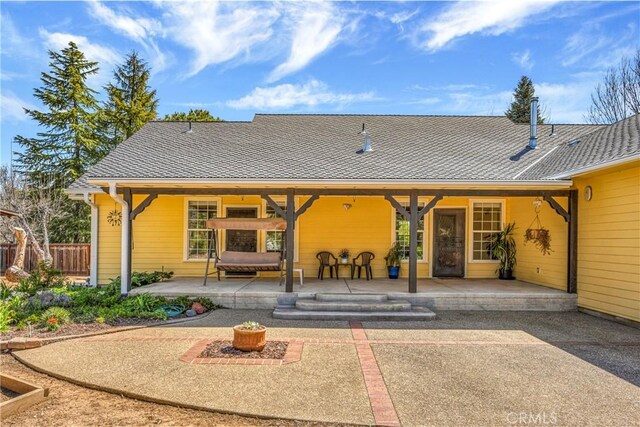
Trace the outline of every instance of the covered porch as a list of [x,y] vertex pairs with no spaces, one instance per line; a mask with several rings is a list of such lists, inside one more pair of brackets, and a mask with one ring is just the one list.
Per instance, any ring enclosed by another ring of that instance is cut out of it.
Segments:
[[576,295],[558,290],[518,280],[508,281],[493,279],[432,278],[428,279],[417,279],[416,292],[407,292],[406,280],[376,279],[372,280],[326,279],[305,278],[302,287],[296,279],[293,288],[293,293],[286,293],[284,285],[279,285],[279,279],[265,277],[243,278],[226,278],[219,281],[212,280],[204,287],[202,278],[188,277],[177,277],[167,281],[133,289],[130,294],[150,293],[158,296],[175,297],[183,295],[207,297],[226,308],[257,308],[272,309],[278,305],[278,298],[311,298],[318,294],[386,294],[391,299],[400,299],[435,310],[563,311],[575,310],[576,306]]

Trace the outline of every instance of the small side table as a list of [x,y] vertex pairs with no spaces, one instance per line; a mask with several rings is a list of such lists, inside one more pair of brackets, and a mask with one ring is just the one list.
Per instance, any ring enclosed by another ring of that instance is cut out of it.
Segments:
[[348,279],[349,277],[350,279],[351,275],[352,263],[350,263],[344,264],[339,262],[337,263],[336,272],[336,279],[339,279],[339,273],[340,267],[348,267],[349,271]]

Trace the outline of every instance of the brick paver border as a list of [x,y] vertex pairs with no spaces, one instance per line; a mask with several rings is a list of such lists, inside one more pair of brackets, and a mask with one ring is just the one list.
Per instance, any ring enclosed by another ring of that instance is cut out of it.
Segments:
[[260,359],[238,358],[202,358],[198,357],[209,344],[220,339],[205,339],[199,341],[184,354],[180,358],[181,361],[192,364],[236,365],[250,365],[273,366],[280,366],[300,361],[304,344],[304,341],[295,339],[287,340],[282,340],[289,342],[283,359]]
[[368,338],[361,322],[349,322],[362,371],[371,407],[375,421],[377,426],[400,426],[400,422],[396,411],[371,347]]

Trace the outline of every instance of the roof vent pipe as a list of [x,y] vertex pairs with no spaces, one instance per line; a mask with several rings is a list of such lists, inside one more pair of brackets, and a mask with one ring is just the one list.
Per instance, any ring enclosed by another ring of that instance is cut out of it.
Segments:
[[186,133],[193,133],[192,127],[192,123],[190,120],[188,123],[188,131],[187,129]]
[[373,150],[371,137],[369,136],[365,129],[365,124],[364,122],[362,126],[362,130],[359,134],[364,136],[365,138],[363,147],[360,152],[372,152]]
[[537,96],[531,99],[530,114],[530,138],[528,146],[531,149],[536,149],[537,145],[537,120],[538,100]]

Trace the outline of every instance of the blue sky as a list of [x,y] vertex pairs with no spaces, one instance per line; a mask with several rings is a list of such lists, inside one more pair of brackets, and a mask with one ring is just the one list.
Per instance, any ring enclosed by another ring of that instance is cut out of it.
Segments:
[[1,163],[10,163],[11,141],[15,135],[34,136],[39,129],[22,112],[22,107],[40,108],[32,90],[40,85],[39,73],[48,69],[47,49],[59,50],[73,39],[91,60],[100,62],[101,72],[88,83],[98,90],[110,79],[114,66],[133,48],[153,67],[151,85],[158,91],[160,115],[202,107],[227,120],[250,120],[256,112],[500,115],[505,111],[518,78],[524,74],[532,77],[546,115],[551,123],[581,122],[590,102],[590,94],[606,69],[640,46],[640,4],[636,2],[581,2],[504,0],[479,2],[462,1],[456,2],[161,2],[1,2]]

